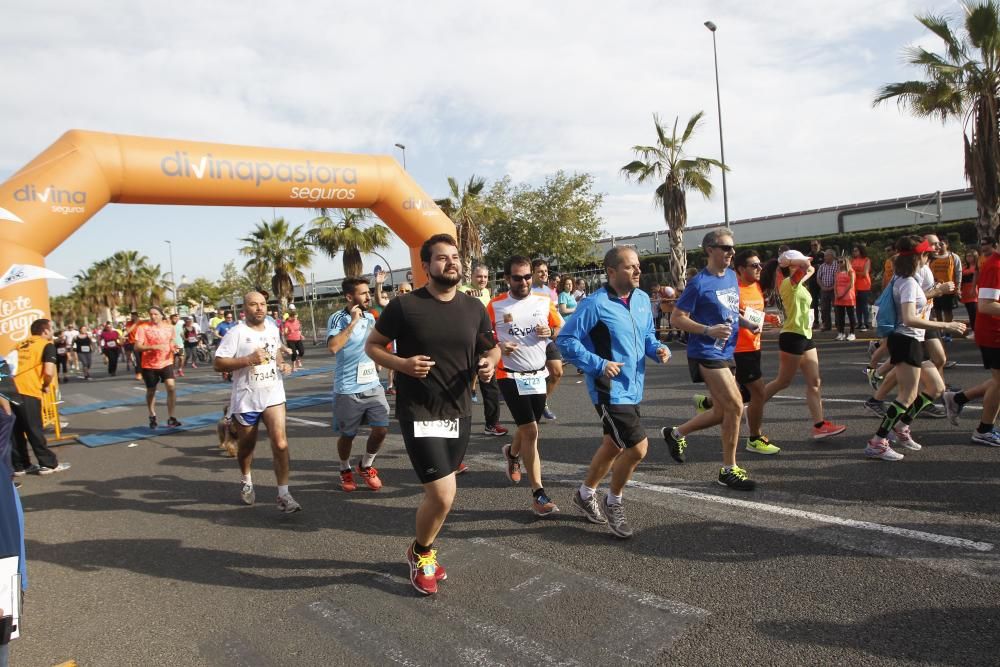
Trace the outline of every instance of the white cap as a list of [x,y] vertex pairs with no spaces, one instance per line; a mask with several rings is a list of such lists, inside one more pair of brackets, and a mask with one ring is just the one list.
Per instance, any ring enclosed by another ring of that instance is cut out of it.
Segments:
[[296,310],[296,306],[293,304],[289,304],[288,306],[288,310],[290,311],[294,311]]
[[799,251],[795,250],[788,250],[781,254],[779,258],[779,264],[786,266],[793,261],[798,260],[809,260],[809,257],[808,257]]

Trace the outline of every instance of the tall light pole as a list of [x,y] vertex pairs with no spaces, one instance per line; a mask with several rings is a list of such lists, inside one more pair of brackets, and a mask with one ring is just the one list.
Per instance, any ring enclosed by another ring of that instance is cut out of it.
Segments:
[[177,286],[172,255],[172,242],[169,240],[164,240],[165,243],[168,244],[171,279],[172,291],[175,308],[177,308]]
[[401,143],[395,143],[394,145],[401,150],[402,154],[402,158],[404,170],[406,170],[406,146]]
[[716,46],[716,34],[717,26],[710,20],[704,23],[707,29],[711,30],[713,42],[713,51],[715,70],[715,78],[717,97],[717,107],[719,123],[720,147],[720,152],[722,168],[722,182],[724,205],[724,212],[725,226],[728,231],[730,229],[726,175],[726,165],[724,151],[723,133],[721,109],[721,102],[719,82],[717,49]]

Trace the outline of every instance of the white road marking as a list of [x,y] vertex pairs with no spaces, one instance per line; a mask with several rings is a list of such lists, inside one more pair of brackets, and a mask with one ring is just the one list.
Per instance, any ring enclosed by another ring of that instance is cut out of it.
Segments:
[[633,480],[628,482],[629,486],[659,493],[677,495],[757,511],[766,512],[859,529],[879,532],[912,539],[982,552],[991,552],[994,548],[993,543],[972,541],[967,539],[886,525],[865,521],[856,520],[775,505],[720,496]]
[[[865,403],[865,399],[849,399],[831,398],[823,397],[822,400],[825,403],[830,402],[853,403]],[[805,396],[794,396],[776,395],[771,398],[790,400],[798,400],[802,401],[807,400]],[[982,409],[981,405],[966,404],[963,410],[971,410],[973,411]]]
[[322,427],[328,427],[331,425],[328,423],[308,420],[296,417],[286,417],[286,421],[293,422],[301,424]]

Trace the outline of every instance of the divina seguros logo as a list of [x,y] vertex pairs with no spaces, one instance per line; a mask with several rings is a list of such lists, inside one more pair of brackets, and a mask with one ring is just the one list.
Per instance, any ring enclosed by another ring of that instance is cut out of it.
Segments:
[[313,202],[323,200],[353,200],[356,196],[356,188],[347,187],[358,183],[357,169],[349,167],[335,167],[306,160],[297,162],[275,162],[267,160],[234,160],[216,157],[210,153],[196,157],[183,150],[161,157],[160,166],[164,176],[172,177],[253,182],[255,188],[272,181],[284,183],[310,185],[291,187],[290,199],[303,199]]
[[27,184],[14,191],[14,200],[20,202],[50,204],[52,212],[64,214],[79,213],[85,212],[85,206],[87,199],[87,191],[62,189],[52,184],[40,189],[36,184]]

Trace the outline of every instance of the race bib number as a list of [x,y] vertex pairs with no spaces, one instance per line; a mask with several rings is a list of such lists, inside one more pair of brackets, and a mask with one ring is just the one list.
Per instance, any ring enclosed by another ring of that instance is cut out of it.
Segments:
[[356,384],[361,385],[368,384],[377,380],[378,378],[377,368],[375,363],[371,361],[358,363],[356,378]]
[[80,346],[79,351],[82,353],[89,353],[90,351],[90,347],[88,346]]
[[421,438],[431,438],[429,437],[452,439],[459,437],[459,419],[454,419],[433,420],[425,421],[418,421],[414,422],[414,437]]
[[278,380],[278,373],[277,366],[272,360],[271,362],[254,366],[249,369],[249,384],[252,389],[261,389],[273,386]]
[[511,377],[515,380],[516,387],[519,395],[525,396],[546,394],[546,384],[545,380],[548,375],[547,370],[543,369],[542,371],[534,373],[510,373]]
[[762,328],[764,322],[765,312],[748,307],[746,307],[742,316],[756,328]]
[[113,340],[109,340],[105,344],[107,348],[113,348],[117,347],[117,342]]

